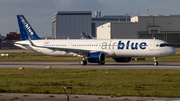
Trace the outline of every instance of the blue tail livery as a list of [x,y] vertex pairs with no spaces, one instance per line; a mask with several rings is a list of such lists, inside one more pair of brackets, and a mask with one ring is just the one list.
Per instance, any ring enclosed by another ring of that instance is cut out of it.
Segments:
[[88,32],[87,34],[89,39],[94,39]]
[[22,41],[23,40],[28,40],[28,35],[31,39],[32,40],[37,40],[41,39],[35,32],[28,22],[27,21],[23,15],[17,15],[18,22],[21,36]]

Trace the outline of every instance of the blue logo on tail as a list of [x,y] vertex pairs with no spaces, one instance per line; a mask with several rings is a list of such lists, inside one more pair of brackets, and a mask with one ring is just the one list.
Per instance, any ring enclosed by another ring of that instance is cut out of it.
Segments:
[[40,37],[35,33],[33,29],[27,21],[23,15],[17,15],[18,22],[21,36],[22,41],[23,40],[28,40],[28,36],[29,36],[31,40],[38,40],[42,38],[38,38]]

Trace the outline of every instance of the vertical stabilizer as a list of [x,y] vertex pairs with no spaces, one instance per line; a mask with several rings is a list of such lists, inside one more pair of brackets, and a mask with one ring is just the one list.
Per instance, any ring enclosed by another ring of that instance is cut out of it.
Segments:
[[27,21],[23,15],[17,15],[17,18],[19,26],[21,37],[22,40],[28,40],[28,35],[31,39],[32,40],[38,40],[42,38],[39,38],[39,37],[35,32],[28,22]]
[[81,34],[81,39],[94,39],[91,35],[87,33],[87,34],[83,32]]

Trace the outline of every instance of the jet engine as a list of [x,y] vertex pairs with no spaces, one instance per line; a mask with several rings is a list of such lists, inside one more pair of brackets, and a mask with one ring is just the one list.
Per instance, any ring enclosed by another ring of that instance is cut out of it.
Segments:
[[116,62],[130,62],[132,59],[132,57],[117,57],[113,58]]
[[87,59],[90,63],[104,63],[105,61],[105,54],[101,52],[92,52],[94,53],[89,53]]

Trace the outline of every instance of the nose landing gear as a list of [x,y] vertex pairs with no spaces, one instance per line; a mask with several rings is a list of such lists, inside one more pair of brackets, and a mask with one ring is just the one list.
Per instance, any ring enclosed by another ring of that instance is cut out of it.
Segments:
[[154,64],[155,66],[158,65],[157,58],[158,57],[153,57],[154,61]]

